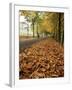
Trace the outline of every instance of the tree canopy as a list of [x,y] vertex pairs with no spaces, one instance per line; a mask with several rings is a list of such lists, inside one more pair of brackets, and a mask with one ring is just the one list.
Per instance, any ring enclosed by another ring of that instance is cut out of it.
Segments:
[[55,12],[51,12],[39,11],[32,11],[20,10],[19,13],[20,11],[20,16],[24,16],[27,21],[31,23],[31,24],[33,35],[34,38],[36,33],[38,38],[39,36],[40,38],[41,34],[44,34],[44,36],[51,33],[51,37],[52,35],[57,41],[58,39],[58,41],[63,43],[62,37],[63,39],[64,37],[64,33],[63,35],[64,31],[64,13]]

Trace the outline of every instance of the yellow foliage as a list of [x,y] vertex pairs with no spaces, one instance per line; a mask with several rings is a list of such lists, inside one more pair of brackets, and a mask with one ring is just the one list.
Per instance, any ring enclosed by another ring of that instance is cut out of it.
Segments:
[[51,21],[51,20],[44,19],[42,23],[41,24],[41,29],[39,30],[44,31],[52,32],[54,27],[52,22]]
[[[39,12],[41,14],[39,17],[43,19],[42,20],[41,23],[36,22],[39,24],[39,31],[42,32],[44,31],[49,32],[53,32],[55,27],[56,27],[56,25],[58,22],[57,23],[58,19],[57,21],[58,17],[58,13],[54,12]],[[20,15],[22,16],[26,16],[30,18],[31,19],[35,17],[36,17],[36,13],[39,13],[34,11],[30,11],[20,10]]]

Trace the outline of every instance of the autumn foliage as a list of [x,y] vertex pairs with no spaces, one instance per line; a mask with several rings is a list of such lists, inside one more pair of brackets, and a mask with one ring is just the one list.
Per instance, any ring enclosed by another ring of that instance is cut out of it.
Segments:
[[[51,78],[64,77],[64,13],[54,12],[35,11],[30,11],[20,10],[19,13],[20,17],[23,16],[25,21],[21,22],[22,26],[22,29],[25,34],[25,35],[19,36],[19,79],[29,79],[33,78],[31,79],[42,78]],[[28,32],[26,33],[25,33],[25,29]],[[26,28],[25,26],[26,24]],[[21,29],[20,30],[21,32]],[[29,34],[30,33],[32,34]]]
[[54,40],[52,39],[45,39],[47,40],[43,40],[39,42],[32,45],[31,47],[21,51],[19,56],[20,60],[19,62],[20,72],[19,70],[20,74],[20,79],[26,79],[37,78],[41,78],[56,77],[63,77],[64,75],[64,51],[62,46]]

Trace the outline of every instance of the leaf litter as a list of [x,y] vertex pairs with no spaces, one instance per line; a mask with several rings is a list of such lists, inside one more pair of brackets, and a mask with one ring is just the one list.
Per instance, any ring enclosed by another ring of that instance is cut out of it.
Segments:
[[30,47],[23,50],[23,48],[21,52],[20,50],[19,57],[19,78],[22,79],[28,79],[43,78],[51,78],[64,77],[64,50],[63,45],[62,47],[59,43],[52,39],[45,39],[47,40],[42,40],[34,44]]

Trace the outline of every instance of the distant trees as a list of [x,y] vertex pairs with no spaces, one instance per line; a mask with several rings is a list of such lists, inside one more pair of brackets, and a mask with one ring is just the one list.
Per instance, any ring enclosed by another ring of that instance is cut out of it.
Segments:
[[[39,38],[39,29],[38,28],[39,27],[40,17],[39,17],[39,12],[34,12],[35,14],[34,20],[32,24],[33,25],[33,32],[35,31],[34,29],[34,23],[36,25],[36,33],[38,38]],[[33,33],[34,34],[34,33]],[[34,36],[34,35],[33,36]]]
[[53,31],[52,29],[53,36],[51,37],[55,38],[55,41],[56,39],[59,43],[63,44],[64,42],[64,13],[51,13],[52,15],[50,19],[51,19],[51,23],[53,23]]
[[35,34],[34,30],[35,20],[35,18],[36,20],[35,15],[36,17],[35,12],[29,11],[20,10],[21,14],[21,16],[25,16],[25,17],[27,20],[28,21],[32,23],[33,36],[34,39]]
[[27,21],[31,22],[32,30],[33,34],[33,38],[34,38],[36,34],[38,38],[44,36],[48,37],[46,36],[50,35],[50,37],[52,37],[60,43],[63,44],[64,42],[64,13],[52,12],[47,12],[33,11],[28,11],[20,10],[21,14],[21,15],[26,16],[24,17],[28,20]]

